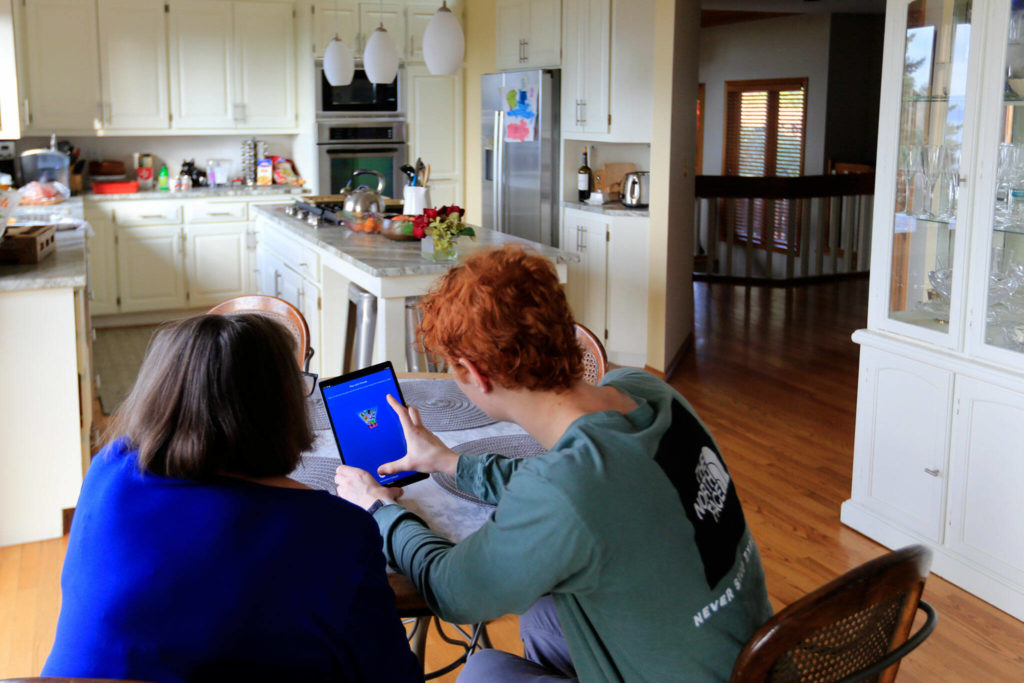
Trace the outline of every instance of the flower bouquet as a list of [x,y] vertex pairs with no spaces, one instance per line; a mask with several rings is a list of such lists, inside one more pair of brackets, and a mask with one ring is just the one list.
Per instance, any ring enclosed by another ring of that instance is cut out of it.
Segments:
[[427,209],[413,220],[413,235],[419,237],[428,237],[432,239],[422,241],[422,251],[436,260],[454,260],[457,256],[457,237],[466,236],[475,239],[475,231],[461,220],[465,212],[463,208],[452,205]]

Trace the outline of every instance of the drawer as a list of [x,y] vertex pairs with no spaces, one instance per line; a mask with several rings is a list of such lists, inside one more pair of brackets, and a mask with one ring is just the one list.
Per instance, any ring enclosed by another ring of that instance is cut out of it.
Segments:
[[319,284],[319,255],[317,251],[304,245],[289,234],[278,232],[275,228],[260,231],[258,238],[261,243],[269,247],[280,256],[285,264],[296,271],[305,278]]
[[199,200],[191,200],[186,202],[185,207],[186,220],[191,223],[243,222],[248,220],[246,202],[223,202]]
[[125,226],[167,225],[180,224],[182,220],[182,213],[180,204],[173,202],[124,202],[114,207],[113,214],[113,220],[116,225]]

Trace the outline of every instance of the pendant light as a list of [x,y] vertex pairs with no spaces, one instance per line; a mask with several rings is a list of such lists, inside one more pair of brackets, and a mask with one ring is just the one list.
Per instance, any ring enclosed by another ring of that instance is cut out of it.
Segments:
[[399,64],[399,56],[393,40],[383,25],[383,5],[381,0],[379,9],[381,21],[378,27],[370,37],[365,47],[363,58],[365,74],[370,82],[376,84],[388,84],[394,81],[397,76]]
[[436,75],[448,75],[456,73],[461,66],[465,53],[465,40],[462,28],[458,20],[447,6],[445,1],[428,23],[423,36],[422,43],[424,59],[430,73]]
[[351,85],[354,75],[354,57],[351,49],[339,39],[337,31],[338,14],[337,0],[335,0],[335,17],[336,31],[335,35],[326,48],[323,55],[323,70],[325,78],[332,87]]

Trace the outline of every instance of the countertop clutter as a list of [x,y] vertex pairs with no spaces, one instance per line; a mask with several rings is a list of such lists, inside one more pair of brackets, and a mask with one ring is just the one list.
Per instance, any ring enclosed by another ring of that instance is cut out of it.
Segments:
[[19,224],[57,224],[71,229],[58,229],[55,234],[56,250],[38,263],[20,264],[0,264],[0,291],[10,291],[55,288],[84,288],[87,283],[86,238],[90,229],[83,219],[83,202],[81,198],[73,197],[65,202],[48,206],[20,206],[14,209],[12,216]]
[[640,217],[650,217],[650,210],[646,208],[630,208],[617,201],[601,205],[590,204],[585,202],[563,201],[561,204],[563,208],[575,209],[599,214]]

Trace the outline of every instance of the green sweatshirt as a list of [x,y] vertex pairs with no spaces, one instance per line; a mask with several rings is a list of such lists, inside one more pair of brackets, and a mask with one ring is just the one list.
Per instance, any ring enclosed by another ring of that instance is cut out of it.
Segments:
[[457,470],[458,487],[498,506],[488,523],[456,546],[430,530],[418,517],[398,505],[385,506],[375,513],[389,562],[411,578],[436,614],[453,623],[473,623],[527,610],[542,595],[552,593],[576,670],[582,681],[728,680],[736,655],[755,629],[771,615],[759,554],[747,528],[735,490],[714,441],[687,402],[668,385],[642,370],[615,370],[602,381],[632,396],[639,406],[627,415],[611,410],[577,418],[548,453],[526,460],[511,460],[495,454],[460,458]]

